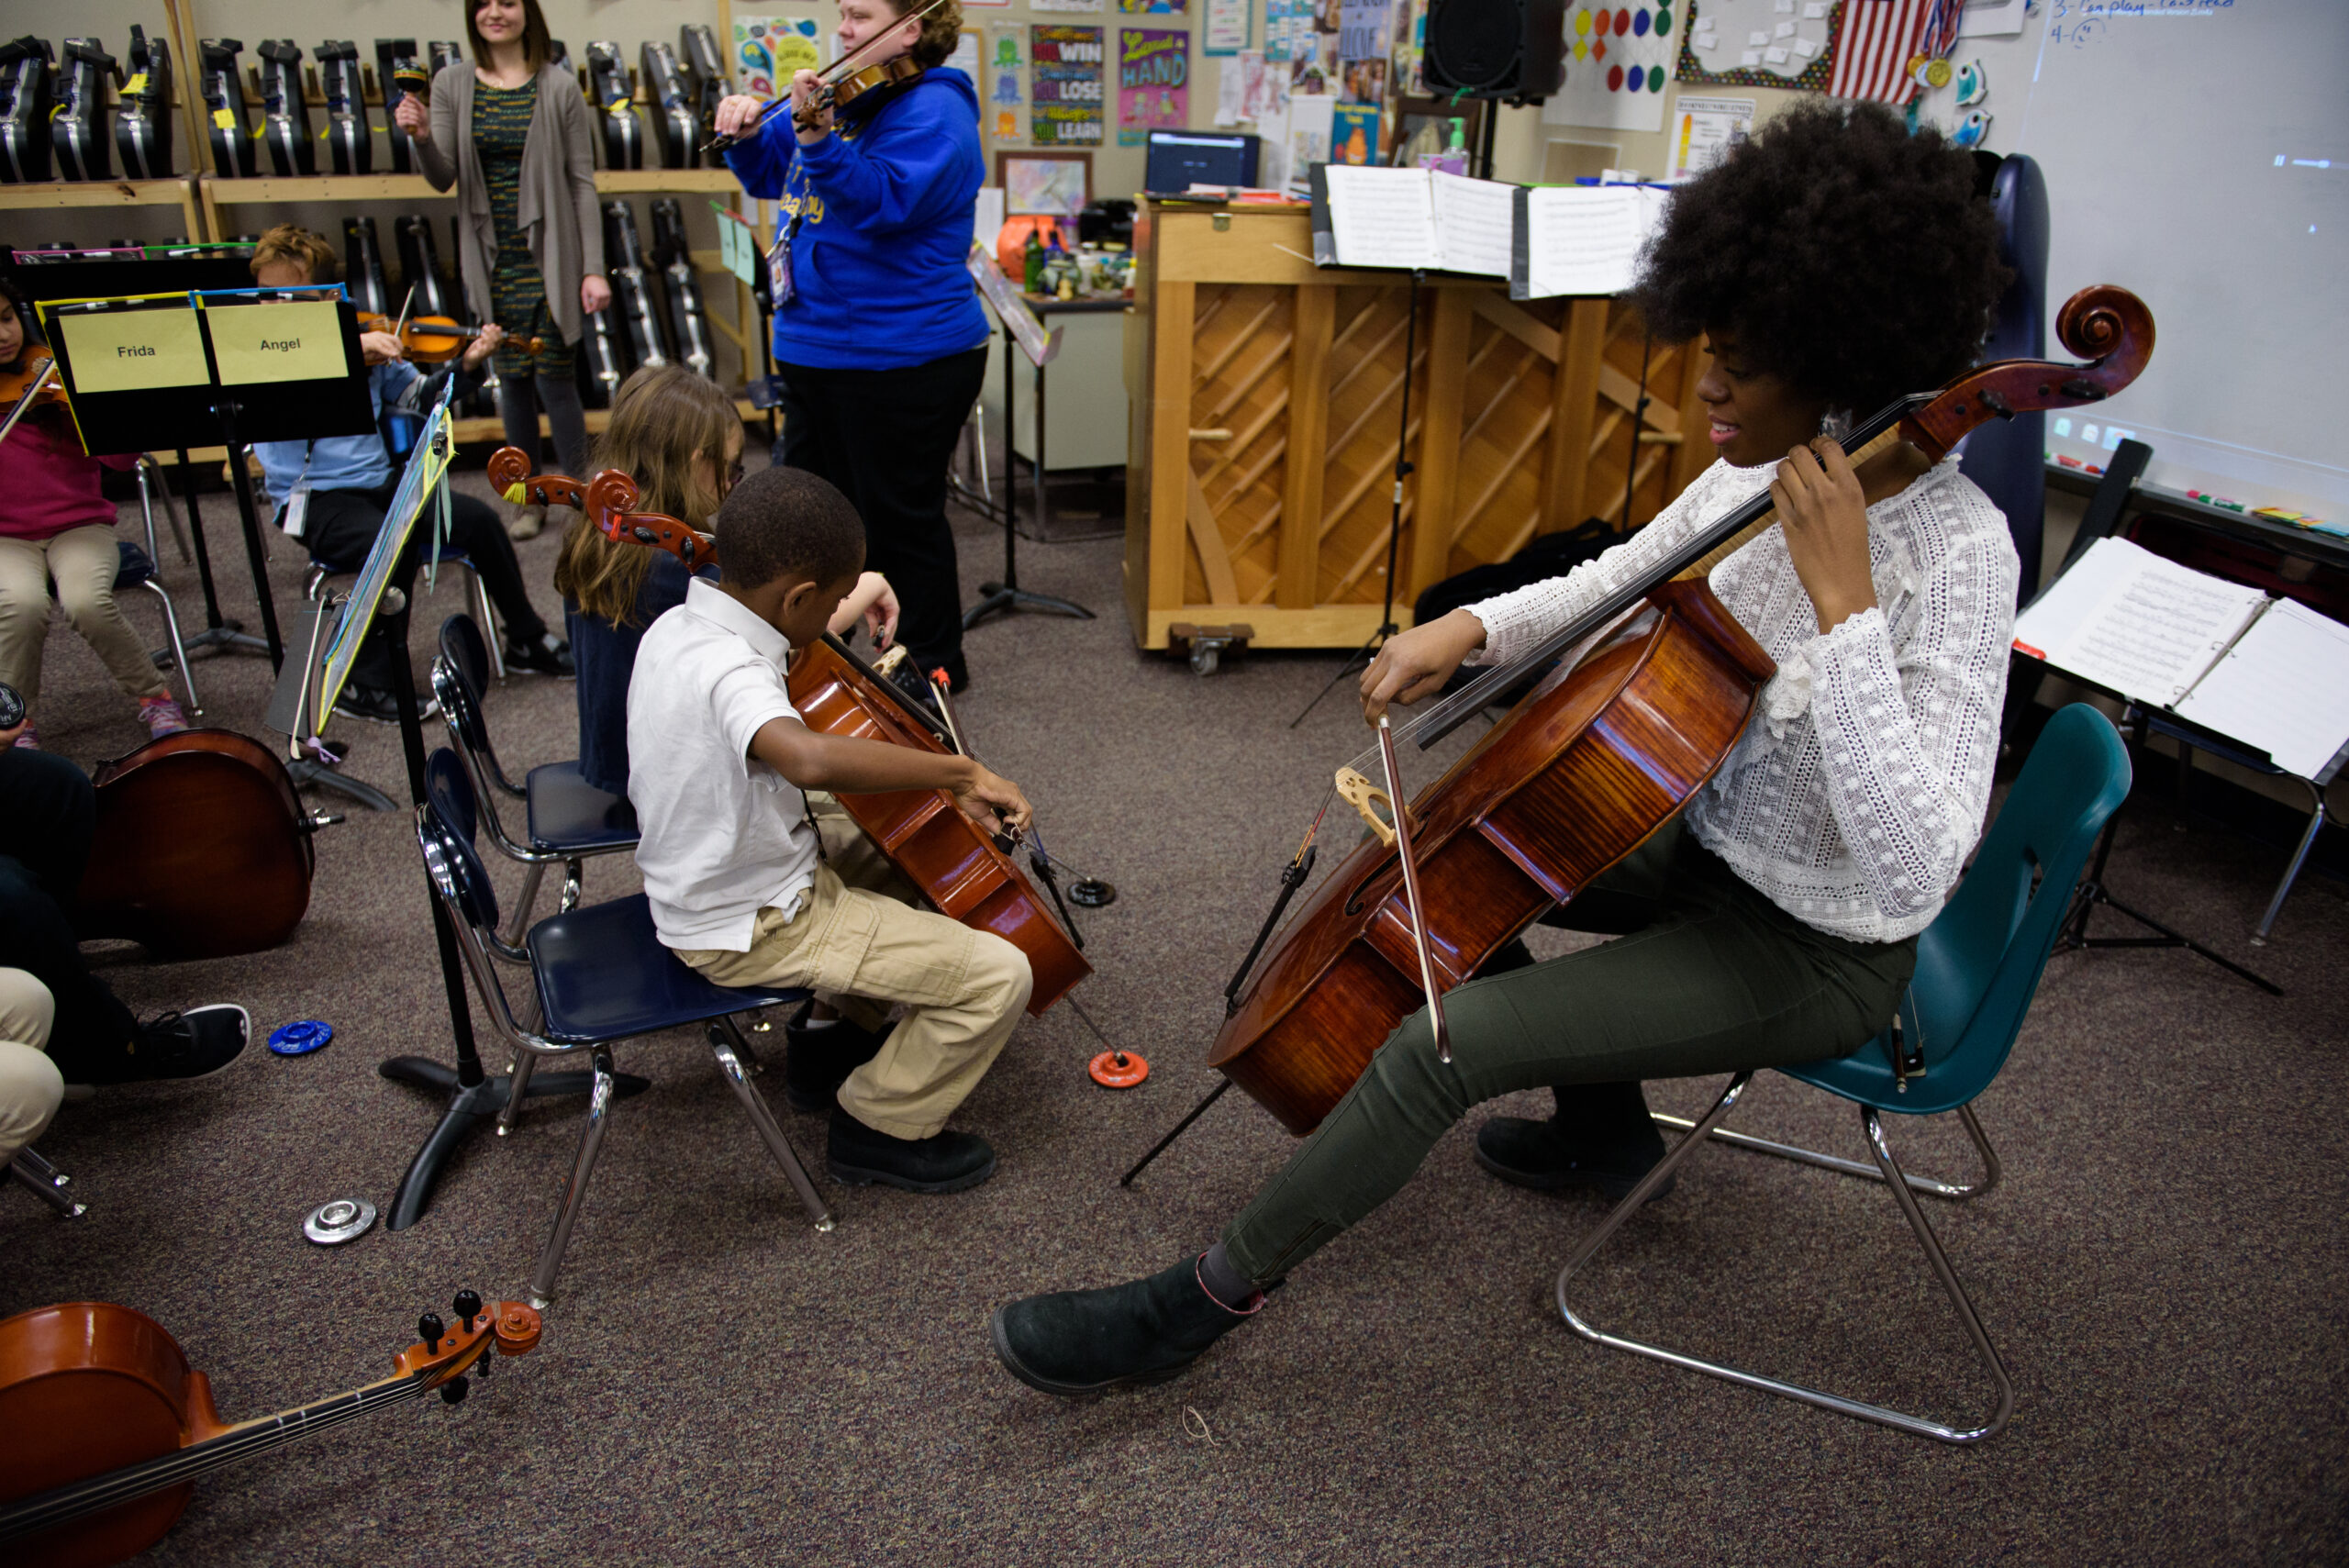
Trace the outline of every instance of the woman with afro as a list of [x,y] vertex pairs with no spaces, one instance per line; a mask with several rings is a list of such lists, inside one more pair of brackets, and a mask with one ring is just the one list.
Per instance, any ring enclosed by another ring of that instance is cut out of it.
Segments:
[[1719,564],[1709,586],[1778,664],[1743,738],[1683,814],[1556,917],[1620,939],[1538,964],[1519,946],[1446,997],[1453,1060],[1439,1061],[1423,1011],[1397,1028],[1350,1093],[1209,1250],[1129,1284],[1018,1299],[994,1315],[993,1343],[1008,1369],[1031,1385],[1063,1396],[1172,1374],[1263,1305],[1264,1291],[1399,1189],[1442,1134],[1481,1101],[1550,1085],[1557,1112],[1544,1121],[1494,1117],[1478,1130],[1476,1158],[1494,1176],[1531,1188],[1626,1194],[1664,1154],[1638,1081],[1798,1063],[1856,1051],[1891,1019],[1915,964],[1916,939],[1951,892],[1986,820],[2019,568],[2001,514],[1957,469],[1901,441],[1854,468],[1831,433],[1902,394],[1935,388],[1975,362],[2005,275],[1968,155],[1873,106],[1815,102],[1790,111],[1673,197],[1635,295],[1658,337],[1704,337],[1710,360],[1698,385],[1720,460],[1640,533],[1571,574],[1468,606],[1388,640],[1361,682],[1366,717],[1434,692],[1462,662],[1507,662],[1750,497],[1768,488],[1780,521]]

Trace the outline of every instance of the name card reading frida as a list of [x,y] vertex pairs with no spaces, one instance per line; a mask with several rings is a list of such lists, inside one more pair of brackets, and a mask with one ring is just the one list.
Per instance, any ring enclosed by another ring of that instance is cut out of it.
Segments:
[[345,379],[349,374],[338,307],[333,301],[295,301],[208,306],[206,313],[221,385],[233,385],[268,383]]
[[183,304],[150,309],[124,308],[87,313],[48,314],[45,324],[61,337],[77,394],[108,393],[207,384],[209,378],[195,312]]

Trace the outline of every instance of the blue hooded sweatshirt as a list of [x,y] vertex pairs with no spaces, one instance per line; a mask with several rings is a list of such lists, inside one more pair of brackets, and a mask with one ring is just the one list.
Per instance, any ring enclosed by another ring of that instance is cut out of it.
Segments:
[[985,344],[991,330],[964,263],[974,237],[974,198],[985,172],[977,131],[978,100],[968,76],[950,67],[932,67],[867,116],[853,102],[838,117],[836,134],[811,147],[799,147],[787,112],[777,112],[755,138],[727,150],[727,161],[751,196],[781,201],[778,238],[801,217],[791,249],[794,296],[774,313],[774,350],[780,362],[816,368],[895,369],[918,365]]

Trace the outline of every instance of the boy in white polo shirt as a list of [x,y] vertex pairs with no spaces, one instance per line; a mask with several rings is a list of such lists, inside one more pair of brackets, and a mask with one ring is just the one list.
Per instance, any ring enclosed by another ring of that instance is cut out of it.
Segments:
[[805,792],[861,793],[944,787],[965,814],[987,828],[1025,828],[1030,807],[1018,786],[965,758],[809,730],[790,705],[784,682],[789,649],[818,639],[863,565],[864,528],[844,495],[815,474],[778,466],[751,476],[734,489],[715,520],[723,584],[696,578],[685,601],[648,628],[637,656],[628,698],[629,793],[643,833],[637,853],[658,935],[685,962],[719,985],[809,986],[841,1009],[841,1030],[878,1040],[887,1004],[905,1003],[907,1013],[840,1085],[829,1125],[828,1164],[836,1180],[939,1194],[974,1186],[994,1172],[995,1153],[982,1137],[944,1128],[1010,1035],[1033,986],[1026,956],[1007,941],[875,890],[891,883],[911,894],[877,850],[837,810],[811,820]]

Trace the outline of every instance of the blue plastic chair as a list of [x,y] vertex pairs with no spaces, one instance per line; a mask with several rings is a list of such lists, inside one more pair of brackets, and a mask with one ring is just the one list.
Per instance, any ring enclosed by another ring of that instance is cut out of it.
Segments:
[[[2043,733],[1954,896],[1920,938],[1917,967],[1899,1022],[1851,1056],[1777,1070],[1858,1105],[1875,1167],[1727,1130],[1720,1126],[1753,1078],[1752,1071],[1736,1073],[1708,1115],[1695,1122],[1658,1116],[1656,1121],[1689,1131],[1576,1249],[1556,1279],[1556,1303],[1568,1326],[1586,1340],[1917,1434],[1959,1444],[1986,1439],[2004,1428],[2014,1407],[2012,1383],[1920,1208],[1915,1192],[1957,1200],[1977,1196],[1995,1188],[2000,1173],[1996,1156],[1971,1107],[2007,1061],[2095,840],[2129,791],[2132,770],[2120,735],[2098,709],[2076,703],[2055,715]],[[1997,1387],[1997,1409],[1987,1424],[1964,1429],[1602,1332],[1573,1312],[1567,1285],[1610,1236],[1664,1184],[1694,1149],[1708,1137],[1832,1170],[1887,1183]],[[1908,1175],[1898,1168],[1882,1131],[1880,1113],[1926,1115],[1955,1110],[1985,1163],[1983,1179],[1964,1186]],[[1897,1034],[1923,1054],[1923,1069],[1902,1081],[1896,1070]]]
[[[458,614],[442,622],[430,681],[441,715],[477,794],[491,805],[479,816],[499,854],[529,867],[506,940],[515,943],[532,911],[546,866],[560,862],[566,872],[560,909],[569,912],[581,901],[584,859],[633,851],[641,837],[631,803],[586,783],[576,760],[532,767],[520,785],[511,782],[498,759],[480,711],[487,651],[471,617]],[[518,841],[505,829],[493,803],[497,793],[526,803],[526,834]]]
[[[531,927],[518,949],[498,939],[496,895],[470,839],[465,777],[444,747],[429,761],[428,801],[415,814],[419,849],[492,1032],[518,1053],[508,1107],[522,1100],[538,1058],[587,1052],[593,1081],[586,1125],[551,1230],[530,1281],[530,1300],[541,1309],[549,1303],[600,1149],[617,1087],[610,1047],[618,1040],[702,1023],[719,1067],[819,1232],[831,1230],[836,1223],[763,1097],[749,1082],[751,1053],[731,1015],[763,1007],[796,1006],[810,994],[796,988],[733,989],[714,984],[685,965],[660,942],[642,894],[552,917]],[[534,985],[538,1028],[526,1028],[506,994],[493,954],[528,965]]]

